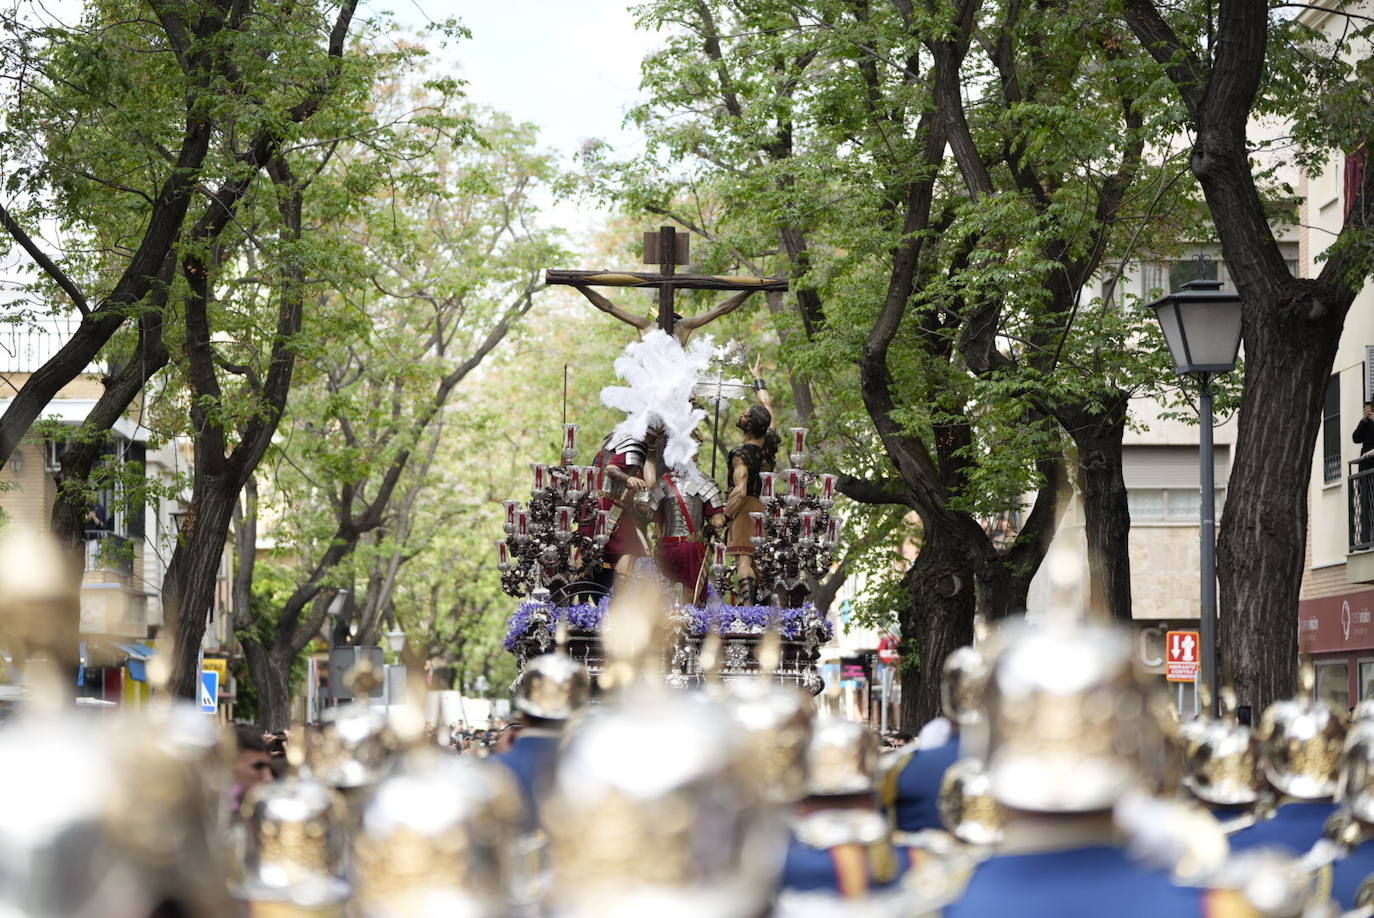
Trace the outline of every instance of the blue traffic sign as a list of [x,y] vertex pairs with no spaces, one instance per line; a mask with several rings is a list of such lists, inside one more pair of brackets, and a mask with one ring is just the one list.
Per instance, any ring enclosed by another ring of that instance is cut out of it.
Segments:
[[203,713],[212,714],[216,712],[218,704],[219,688],[219,672],[210,670],[202,670],[200,682],[200,695],[199,699],[200,709]]

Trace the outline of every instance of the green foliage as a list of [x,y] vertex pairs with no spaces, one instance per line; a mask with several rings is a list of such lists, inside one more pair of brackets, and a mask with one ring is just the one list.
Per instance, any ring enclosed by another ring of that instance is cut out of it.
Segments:
[[[274,632],[279,622],[283,604],[294,588],[294,571],[288,566],[260,561],[255,567],[250,599],[253,622],[246,630],[235,632],[235,638],[241,640],[250,636],[262,646],[271,646]],[[235,717],[245,722],[254,723],[260,721],[259,700],[260,692],[244,660],[240,657],[234,661],[231,671],[236,681]],[[308,653],[304,651],[293,656],[287,682],[292,696],[301,690],[308,668]]]

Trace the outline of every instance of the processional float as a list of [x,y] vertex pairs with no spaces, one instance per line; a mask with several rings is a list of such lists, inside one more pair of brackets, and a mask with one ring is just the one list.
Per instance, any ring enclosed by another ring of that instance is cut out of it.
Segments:
[[[666,226],[645,236],[645,262],[660,264],[660,272],[547,271],[546,282],[574,286],[596,306],[641,331],[644,340],[629,345],[615,367],[623,385],[603,389],[602,403],[625,412],[625,420],[600,443],[589,463],[581,464],[580,425],[564,423],[556,462],[532,461],[530,498],[503,501],[505,537],[495,545],[504,591],[521,600],[508,622],[505,645],[523,668],[530,659],[555,649],[554,632],[566,625],[566,650],[599,681],[606,661],[601,632],[613,591],[630,576],[662,577],[673,600],[666,614],[670,640],[662,662],[665,679],[682,688],[702,683],[713,664],[726,680],[759,675],[759,645],[771,633],[781,637],[781,662],[766,668],[777,680],[797,684],[815,695],[824,687],[816,667],[820,647],[832,636],[832,626],[810,601],[815,584],[831,569],[844,524],[834,511],[838,477],[809,469],[808,428],[794,426],[784,432],[789,466],[750,468],[746,486],[737,486],[727,461],[724,487],[696,466],[698,431],[710,414],[714,448],[723,411],[763,387],[727,378],[716,364],[721,353],[707,337],[688,343],[692,332],[739,306],[752,291],[786,291],[783,278],[678,274],[675,267],[688,261],[687,237]],[[605,299],[594,287],[645,287],[659,290],[657,318],[634,315]],[[680,288],[736,291],[731,299],[703,315],[684,317],[674,313],[674,290]],[[713,646],[719,635],[719,661],[703,663],[703,645]],[[740,577],[741,556],[748,557],[749,578]],[[744,541],[727,538],[729,532],[748,532]],[[735,517],[722,525],[727,508]]]

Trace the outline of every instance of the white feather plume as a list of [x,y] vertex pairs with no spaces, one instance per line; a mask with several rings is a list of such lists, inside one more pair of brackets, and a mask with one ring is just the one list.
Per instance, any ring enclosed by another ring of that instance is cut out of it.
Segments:
[[705,417],[705,411],[691,406],[692,391],[699,378],[707,371],[714,345],[710,335],[693,340],[685,350],[676,338],[657,328],[639,342],[631,343],[614,363],[615,374],[627,385],[605,387],[601,394],[601,402],[608,407],[626,412],[627,417],[614,429],[612,443],[628,438],[643,440],[651,428],[660,427],[665,431],[664,462],[669,469],[685,468],[698,452],[698,444],[691,434]]

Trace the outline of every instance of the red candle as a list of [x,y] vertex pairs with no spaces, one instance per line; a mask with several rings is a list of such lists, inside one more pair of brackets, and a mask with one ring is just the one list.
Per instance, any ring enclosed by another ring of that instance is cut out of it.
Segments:
[[726,560],[726,546],[722,543],[717,543],[713,546],[714,552],[714,564],[718,567],[724,567]]
[[787,470],[789,494],[799,498],[804,496],[804,488],[801,470],[793,468]]
[[594,530],[594,536],[601,536],[606,534],[606,530],[608,519],[608,511],[604,510],[599,510],[597,514]]
[[499,564],[504,565],[509,565],[509,551],[507,542],[504,540],[498,540],[496,543],[498,554]]
[[813,538],[817,514],[813,511],[806,511],[800,514],[801,526],[801,537],[808,539]]
[[761,498],[768,499],[774,496],[773,488],[774,484],[775,474],[771,472],[763,472],[760,474],[761,486]]
[[808,432],[808,428],[799,427],[791,428],[791,432],[793,441],[793,452],[800,453],[804,452],[806,437]]
[[749,514],[753,524],[753,537],[758,538],[764,538],[765,534],[764,518],[764,514],[759,512],[751,512]]
[[826,541],[833,544],[837,543],[842,522],[840,518],[831,516],[829,520],[827,531]]
[[821,500],[830,501],[834,499],[834,494],[835,484],[837,479],[836,475],[827,473],[821,476]]
[[515,531],[518,536],[528,536],[528,518],[529,520],[528,510],[524,509],[520,509],[516,512],[515,521]]
[[574,465],[570,467],[570,489],[574,491],[580,491],[584,490],[584,467]]
[[514,528],[516,514],[519,504],[517,500],[505,500],[503,504],[505,511],[505,526],[508,531]]
[[556,508],[557,528],[559,532],[564,533],[570,532],[572,528],[572,508],[565,506],[560,506]]
[[564,449],[570,451],[575,451],[576,447],[576,438],[579,427],[575,424],[564,424]]
[[541,490],[547,487],[547,476],[548,468],[547,464],[539,463],[532,463],[531,467],[533,471],[534,483],[534,489]]
[[595,489],[599,494],[605,492],[605,476],[606,472],[604,467],[595,467]]

